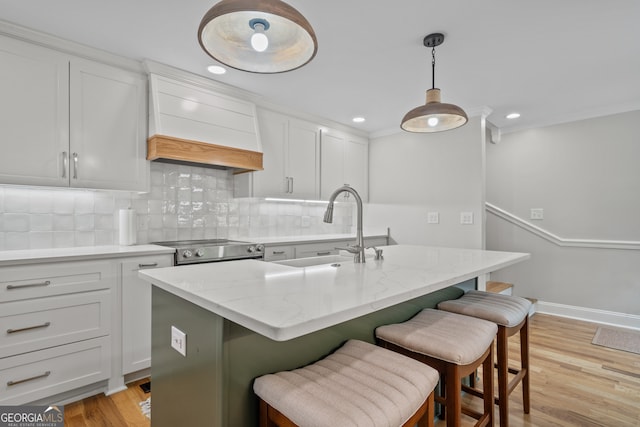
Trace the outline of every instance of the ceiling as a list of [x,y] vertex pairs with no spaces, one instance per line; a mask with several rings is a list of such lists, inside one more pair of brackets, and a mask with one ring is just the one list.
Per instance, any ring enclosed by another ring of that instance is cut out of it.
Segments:
[[[543,0],[529,1],[497,0],[403,0],[392,2],[377,0],[288,0],[310,21],[317,35],[319,48],[316,58],[303,68],[282,74],[258,75],[231,69],[220,77],[206,72],[206,66],[216,63],[201,50],[197,40],[197,31],[201,18],[216,0],[33,0],[26,1],[6,0],[0,2],[0,18],[7,21],[134,59],[151,59],[257,93],[274,103],[331,119],[373,134],[399,130],[400,121],[406,112],[424,102],[425,90],[431,87],[431,51],[422,45],[423,36],[433,32],[443,32],[446,38],[444,44],[436,48],[436,86],[442,89],[442,101],[459,105],[472,115],[491,110],[489,120],[505,132],[632,110],[640,109],[640,3],[636,0]],[[507,120],[504,115],[513,111],[521,113],[520,119]],[[350,122],[355,115],[367,119],[362,125]]]

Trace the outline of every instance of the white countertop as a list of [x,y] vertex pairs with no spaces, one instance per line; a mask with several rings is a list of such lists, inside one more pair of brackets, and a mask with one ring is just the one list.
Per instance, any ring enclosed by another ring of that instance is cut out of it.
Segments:
[[139,272],[140,277],[159,287],[201,307],[276,341],[285,341],[377,311],[508,266],[529,258],[529,254],[448,248],[402,245],[384,247],[384,260],[378,262],[368,258],[366,264],[341,263],[340,268],[327,265],[299,268],[254,260],[213,263],[145,270]]
[[95,246],[63,248],[16,250],[0,251],[0,266],[18,265],[45,262],[52,262],[82,260],[105,258],[113,258],[159,254],[170,254],[175,252],[174,248],[148,244],[144,245],[121,246],[117,245]]

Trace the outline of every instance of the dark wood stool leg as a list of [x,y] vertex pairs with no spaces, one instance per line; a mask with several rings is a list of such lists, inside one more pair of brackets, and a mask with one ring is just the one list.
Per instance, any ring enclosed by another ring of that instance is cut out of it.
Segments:
[[509,361],[508,356],[508,342],[507,329],[503,326],[499,326],[497,336],[497,359],[498,381],[498,398],[495,402],[499,404],[500,426],[503,427],[508,427],[509,423],[509,396],[508,385],[509,381],[508,372],[508,365]]
[[529,365],[529,339],[528,316],[525,320],[524,324],[520,330],[520,339],[521,361],[521,368],[524,372],[524,375],[522,379],[524,414],[530,414],[530,395],[529,372],[530,374]]
[[435,409],[435,401],[434,394],[436,394],[432,392],[429,397],[428,407],[427,422],[426,427],[434,427]]
[[489,354],[483,362],[483,390],[484,412],[485,414],[489,414],[489,421],[488,426],[493,427],[494,425],[494,382],[493,377],[494,361],[493,346],[491,344]]
[[461,378],[459,372],[459,366],[449,362],[446,366],[446,371],[445,376],[446,380],[445,385],[445,397],[446,401],[445,405],[446,419],[446,423],[447,427],[460,427],[461,425],[462,404],[461,399]]

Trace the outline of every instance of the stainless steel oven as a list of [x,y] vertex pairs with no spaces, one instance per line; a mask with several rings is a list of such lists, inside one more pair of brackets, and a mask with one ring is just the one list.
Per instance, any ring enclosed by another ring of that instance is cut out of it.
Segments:
[[246,259],[263,259],[264,255],[264,245],[256,243],[223,239],[207,239],[203,240],[168,241],[160,242],[153,242],[157,245],[175,248],[174,263],[175,266],[202,263],[228,261]]

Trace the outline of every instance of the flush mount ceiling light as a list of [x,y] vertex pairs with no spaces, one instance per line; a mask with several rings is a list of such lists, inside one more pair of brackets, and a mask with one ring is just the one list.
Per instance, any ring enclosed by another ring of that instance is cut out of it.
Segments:
[[206,53],[216,60],[233,68],[254,73],[279,73],[299,68],[311,61],[317,53],[317,40],[313,29],[305,17],[294,8],[280,0],[222,0],[211,8],[202,19],[198,32],[199,43]]
[[466,113],[459,107],[453,104],[441,103],[441,98],[440,89],[435,88],[435,47],[443,43],[444,39],[444,35],[440,33],[433,33],[425,37],[423,41],[424,46],[432,48],[432,89],[427,90],[426,95],[426,104],[415,108],[408,112],[404,117],[401,124],[401,128],[406,131],[422,133],[431,132],[438,132],[453,129],[464,125],[468,120]]

